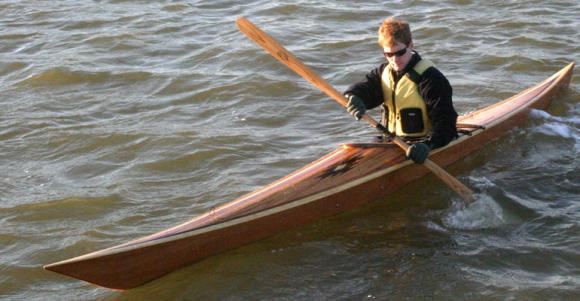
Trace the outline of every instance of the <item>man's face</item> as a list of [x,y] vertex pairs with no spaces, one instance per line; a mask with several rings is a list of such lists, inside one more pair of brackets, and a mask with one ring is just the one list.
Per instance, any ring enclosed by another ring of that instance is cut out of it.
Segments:
[[391,47],[388,46],[383,48],[384,56],[395,71],[400,71],[404,69],[407,65],[411,59],[412,55],[411,49],[412,43],[408,45],[399,42],[395,42],[397,43]]

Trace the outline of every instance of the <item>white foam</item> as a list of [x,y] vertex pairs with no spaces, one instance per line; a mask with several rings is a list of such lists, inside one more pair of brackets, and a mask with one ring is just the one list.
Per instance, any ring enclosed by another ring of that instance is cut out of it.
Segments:
[[571,139],[575,141],[575,149],[580,148],[580,116],[577,116],[578,109],[577,106],[569,109],[568,112],[571,116],[565,116],[561,117],[557,116],[553,116],[544,111],[538,110],[533,110],[529,113],[532,118],[541,119],[547,121],[538,126],[533,129],[534,132],[554,137],[561,137],[567,139]]
[[563,123],[571,125],[580,125],[580,116],[577,114],[579,110],[575,108],[570,108],[568,111],[569,116],[554,116],[545,111],[540,110],[536,109],[532,109],[530,112],[530,117],[536,119],[541,119]]
[[535,131],[549,136],[557,136],[570,139],[571,138],[577,138],[577,136],[574,132],[573,129],[568,126],[564,124],[558,123],[547,123],[536,128]]
[[536,109],[532,109],[530,112],[530,117],[538,119],[548,119],[553,116],[548,113],[548,112]]
[[491,196],[484,194],[476,194],[475,197],[476,201],[473,203],[463,208],[460,206],[454,206],[447,215],[443,217],[443,222],[447,227],[456,229],[469,230],[492,228],[496,228],[507,223],[503,209],[497,204]]
[[497,186],[488,178],[486,177],[479,177],[471,176],[470,178],[469,176],[469,181],[476,187],[481,190],[483,190],[495,187]]

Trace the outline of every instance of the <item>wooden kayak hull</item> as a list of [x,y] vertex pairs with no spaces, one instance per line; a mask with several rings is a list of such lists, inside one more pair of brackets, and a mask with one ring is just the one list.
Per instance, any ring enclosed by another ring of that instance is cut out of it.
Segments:
[[[405,159],[401,150],[396,145],[385,143],[370,143],[366,144],[347,144],[281,179],[271,184],[175,227],[120,245],[44,266],[45,269],[83,280],[104,287],[123,290],[137,287],[171,272],[200,260],[298,226],[307,224],[360,206],[373,200],[383,199],[398,188],[427,174],[428,170],[424,166],[415,164]],[[554,96],[569,84],[575,63],[570,64],[541,83],[510,98],[472,113],[459,117],[458,123],[470,124],[482,126],[433,152],[429,158],[441,166],[446,166],[479,149],[483,145],[504,134],[510,129],[523,123],[529,115],[529,110],[546,108]]]

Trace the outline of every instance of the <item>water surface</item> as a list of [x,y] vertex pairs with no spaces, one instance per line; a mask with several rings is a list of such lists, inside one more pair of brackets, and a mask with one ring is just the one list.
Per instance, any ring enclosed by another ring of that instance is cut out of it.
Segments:
[[4,1],[0,3],[0,194],[0,299],[15,300],[554,300],[575,300],[580,292],[579,83],[575,76],[567,92],[558,97],[547,111],[533,111],[530,122],[448,169],[479,193],[479,203],[467,209],[458,208],[459,198],[431,175],[402,189],[392,196],[355,211],[288,232],[200,262],[140,288],[122,293],[103,289],[40,269],[42,265],[122,243],[170,227],[294,171],[346,142],[367,141],[375,133],[362,122],[357,123],[338,106],[248,40],[235,28],[235,19],[244,15],[276,38],[341,91],[383,60],[375,35],[381,20],[393,14],[411,21],[417,51],[437,64],[453,84],[456,110],[464,114],[510,96],[546,78],[577,57],[580,51],[580,4],[576,1],[366,1],[355,3],[344,1],[161,1]]

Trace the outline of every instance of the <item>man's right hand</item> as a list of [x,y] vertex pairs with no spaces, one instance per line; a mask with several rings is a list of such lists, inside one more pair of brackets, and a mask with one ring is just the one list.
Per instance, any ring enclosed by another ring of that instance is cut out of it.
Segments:
[[358,120],[360,120],[363,115],[364,115],[366,111],[366,107],[362,99],[359,97],[355,95],[349,95],[348,97],[349,101],[346,106],[346,110]]

